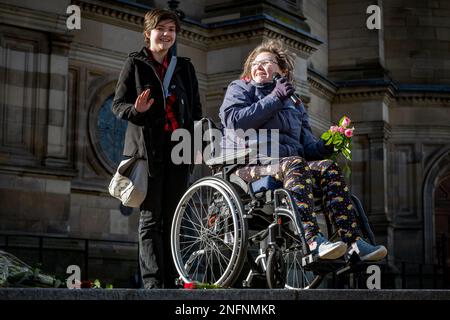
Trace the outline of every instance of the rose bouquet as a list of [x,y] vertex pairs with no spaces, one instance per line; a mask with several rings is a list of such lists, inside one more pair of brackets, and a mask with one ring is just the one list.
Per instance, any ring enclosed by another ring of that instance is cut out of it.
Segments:
[[[337,161],[338,154],[342,154],[347,160],[352,160],[352,146],[351,144],[354,130],[354,126],[350,128],[351,120],[347,116],[343,116],[339,121],[337,126],[331,126],[330,129],[323,133],[321,137],[325,142],[325,145],[333,145],[333,154],[329,158],[335,161]],[[346,164],[343,169],[345,175],[347,178],[350,174],[350,167]]]

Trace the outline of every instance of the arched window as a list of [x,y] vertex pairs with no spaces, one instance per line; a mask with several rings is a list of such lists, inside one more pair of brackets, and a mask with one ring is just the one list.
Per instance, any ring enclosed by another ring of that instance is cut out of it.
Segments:
[[108,159],[106,159],[114,168],[118,165],[122,159],[122,155],[124,144],[125,133],[127,126],[127,122],[121,119],[117,119],[111,110],[112,103],[114,95],[111,95],[105,99],[98,112],[97,121],[97,131],[99,146],[103,155]]

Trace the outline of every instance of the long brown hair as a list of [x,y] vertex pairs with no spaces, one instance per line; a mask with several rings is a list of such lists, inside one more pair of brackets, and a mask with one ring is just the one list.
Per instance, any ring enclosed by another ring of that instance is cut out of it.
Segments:
[[150,39],[146,37],[145,32],[151,32],[151,30],[156,28],[159,23],[164,20],[172,20],[175,24],[176,28],[176,32],[180,32],[180,22],[178,17],[176,13],[168,10],[160,9],[154,9],[149,11],[145,15],[144,20],[144,24],[143,35],[147,46],[151,45],[150,44]]
[[272,53],[276,57],[277,63],[281,71],[285,73],[289,81],[293,81],[293,74],[295,58],[295,54],[287,50],[279,40],[272,40],[274,39],[265,41],[260,45],[253,50],[248,56],[244,64],[243,71],[240,78],[243,79],[251,79],[251,65],[255,58],[261,53],[265,52]]

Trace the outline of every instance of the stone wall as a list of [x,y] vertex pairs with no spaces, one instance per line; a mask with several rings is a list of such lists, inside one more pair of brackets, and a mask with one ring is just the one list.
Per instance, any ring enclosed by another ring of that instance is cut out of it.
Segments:
[[366,12],[367,7],[373,4],[373,1],[367,0],[358,1],[354,0],[328,0],[328,26],[329,48],[329,75],[332,80],[347,80],[356,79],[379,78],[384,76],[383,65],[384,65],[382,31],[375,30],[369,30],[366,26],[366,20],[368,16]]
[[386,67],[389,71],[389,75],[395,80],[403,83],[438,84],[450,84],[450,60],[449,56],[450,40],[450,3],[444,0],[426,1],[411,1],[396,0],[392,1],[383,1],[383,12],[385,56]]

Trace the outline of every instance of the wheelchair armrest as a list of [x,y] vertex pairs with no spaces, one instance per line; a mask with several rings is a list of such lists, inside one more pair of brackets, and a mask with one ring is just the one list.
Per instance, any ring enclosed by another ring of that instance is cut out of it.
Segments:
[[248,155],[252,154],[252,149],[248,148],[244,148],[246,149],[240,149],[233,152],[228,152],[219,156],[208,159],[205,160],[205,164],[209,166],[223,165],[240,163],[245,164],[246,159]]

